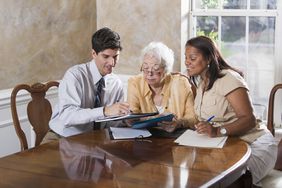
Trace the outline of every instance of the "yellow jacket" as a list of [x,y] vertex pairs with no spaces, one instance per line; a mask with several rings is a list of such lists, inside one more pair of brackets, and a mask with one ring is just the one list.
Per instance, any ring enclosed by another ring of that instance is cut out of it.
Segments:
[[[164,108],[164,112],[167,112],[175,114],[177,118],[183,122],[182,125],[187,127],[192,125],[193,126],[197,121],[193,107],[194,103],[194,99],[190,83],[186,77],[180,74],[168,74],[165,78],[164,82],[164,86],[161,93],[163,95],[162,104]],[[149,87],[142,74],[129,78],[128,83],[128,90],[127,99],[131,110],[136,113],[141,112],[145,113],[149,112],[153,112],[157,111],[152,97],[152,93]]]

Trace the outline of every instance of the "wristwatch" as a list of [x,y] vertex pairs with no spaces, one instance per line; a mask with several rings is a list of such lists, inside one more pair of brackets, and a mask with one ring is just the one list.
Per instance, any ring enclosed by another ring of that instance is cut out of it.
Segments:
[[223,137],[224,136],[227,134],[227,130],[223,127],[221,127],[223,126],[219,127],[220,131],[220,133]]

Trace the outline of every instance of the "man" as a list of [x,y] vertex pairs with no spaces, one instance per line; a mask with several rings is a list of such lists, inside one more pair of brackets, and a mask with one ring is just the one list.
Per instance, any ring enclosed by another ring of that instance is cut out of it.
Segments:
[[58,134],[65,137],[93,130],[94,121],[99,117],[116,115],[127,114],[129,111],[129,107],[128,103],[118,101],[123,101],[124,93],[122,83],[120,79],[116,75],[112,74],[112,71],[119,59],[119,55],[122,48],[120,42],[120,35],[108,28],[102,28],[94,33],[92,37],[92,61],[84,64],[79,64],[72,67],[66,72],[60,83],[58,93],[58,104],[56,109],[55,109],[49,124],[52,132],[56,135]]

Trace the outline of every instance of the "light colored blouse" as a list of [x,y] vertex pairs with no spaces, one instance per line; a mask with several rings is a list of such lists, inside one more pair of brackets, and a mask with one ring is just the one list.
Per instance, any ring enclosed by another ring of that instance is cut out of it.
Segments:
[[[237,120],[236,114],[230,103],[227,101],[226,95],[238,88],[244,88],[247,90],[249,90],[247,85],[244,79],[236,72],[232,70],[222,70],[222,73],[226,75],[216,80],[213,86],[210,90],[203,92],[203,82],[199,81],[196,94],[194,108],[197,116],[200,121],[206,121],[209,117],[214,115],[213,122],[217,123],[220,125],[227,124],[233,122]],[[253,142],[255,139],[264,134],[263,130],[256,127],[240,138],[248,142]]]
[[[164,79],[164,85],[162,89],[161,94],[163,97],[161,106],[164,107],[164,113],[172,113],[176,115],[178,119],[185,119],[184,123],[185,122],[184,126],[189,126],[194,125],[197,121],[193,107],[194,103],[194,99],[190,84],[187,78],[180,74],[168,74]],[[158,111],[153,101],[152,94],[153,94],[144,78],[142,74],[129,78],[128,83],[128,92],[127,96],[128,98],[128,102],[130,105],[130,109],[134,112],[138,113],[142,112],[145,113]]]

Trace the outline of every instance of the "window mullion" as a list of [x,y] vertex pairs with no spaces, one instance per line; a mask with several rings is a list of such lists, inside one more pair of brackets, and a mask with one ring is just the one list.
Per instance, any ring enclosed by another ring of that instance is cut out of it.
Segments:
[[276,10],[238,10],[222,9],[224,10],[214,9],[204,10],[200,9],[196,9],[196,10],[191,11],[192,16],[258,16],[271,17],[275,17],[278,15],[278,11]]
[[218,41],[219,49],[221,49],[222,43],[221,37],[222,38],[221,36],[222,32],[221,26],[222,22],[222,16],[218,16]]
[[246,27],[245,34],[246,38],[245,43],[245,47],[246,61],[247,61],[246,64],[246,79],[248,83],[249,80],[249,76],[248,72],[249,68],[249,41],[248,43],[249,39],[249,16],[246,16]]
[[219,7],[222,11],[223,9],[223,0],[219,0]]
[[[222,47],[222,39],[221,41],[222,37],[222,26],[221,28],[222,22],[222,16],[220,15],[215,15],[218,16],[218,41],[219,49],[223,48]],[[223,0],[219,0],[219,6],[221,13],[223,10]]]

